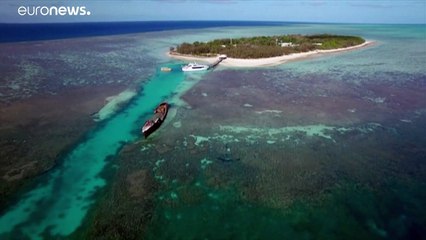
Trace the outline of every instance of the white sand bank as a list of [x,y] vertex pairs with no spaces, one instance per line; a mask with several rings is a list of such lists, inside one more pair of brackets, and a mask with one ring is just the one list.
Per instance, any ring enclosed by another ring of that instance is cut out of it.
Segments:
[[93,116],[95,121],[100,121],[106,119],[111,116],[117,111],[120,109],[120,106],[126,103],[132,99],[137,93],[136,91],[128,89],[124,91],[117,95],[108,97],[105,102],[107,102],[101,110]]

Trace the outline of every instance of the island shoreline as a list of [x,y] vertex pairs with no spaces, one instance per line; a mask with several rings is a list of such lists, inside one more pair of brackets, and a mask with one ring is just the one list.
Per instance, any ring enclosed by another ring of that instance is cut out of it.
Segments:
[[[257,67],[263,67],[274,66],[284,64],[290,62],[301,60],[308,59],[325,54],[329,54],[343,52],[352,51],[358,49],[368,47],[377,43],[374,41],[365,41],[364,43],[357,45],[345,48],[341,48],[326,50],[317,50],[311,51],[280,56],[276,57],[264,58],[249,59],[229,58],[224,59],[220,64],[221,66],[232,67],[240,67],[244,68]],[[176,52],[167,52],[167,55],[171,58],[187,61],[194,61],[210,63],[217,61],[218,57],[206,57],[175,53]]]

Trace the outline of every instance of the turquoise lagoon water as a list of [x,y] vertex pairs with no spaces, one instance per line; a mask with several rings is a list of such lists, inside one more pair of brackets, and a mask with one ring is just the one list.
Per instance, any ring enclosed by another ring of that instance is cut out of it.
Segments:
[[63,163],[45,176],[41,177],[39,185],[23,195],[16,205],[12,206],[0,219],[0,236],[6,236],[9,232],[26,235],[31,239],[42,239],[40,234],[47,233],[53,235],[68,235],[79,227],[89,208],[93,202],[92,198],[98,189],[106,184],[105,180],[99,175],[107,163],[108,157],[114,156],[125,143],[133,141],[141,137],[139,130],[145,118],[149,117],[157,104],[170,98],[184,77],[182,71],[175,71],[166,74],[159,72],[143,86],[139,94],[126,109],[115,116],[101,123],[97,129],[93,131],[64,158]]
[[[41,177],[39,185],[21,196],[20,200],[0,217],[0,236],[16,238],[24,235],[36,240],[44,233],[52,235],[67,236],[79,227],[94,201],[93,197],[97,190],[105,185],[108,180],[101,178],[99,174],[107,163],[107,158],[115,155],[125,143],[134,141],[140,136],[136,133],[143,120],[159,102],[170,97],[172,93],[187,90],[194,82],[183,81],[184,75],[178,71],[167,74],[157,73],[143,88],[131,104],[121,112],[105,121],[64,158],[63,163],[45,176]],[[290,24],[290,25],[267,27],[233,27],[171,31],[144,34],[140,43],[150,47],[148,54],[163,63],[169,61],[163,52],[169,47],[182,42],[202,41],[219,38],[296,33],[304,34],[317,33],[326,33],[360,35],[367,39],[377,41],[374,46],[356,51],[317,58],[264,69],[242,70],[235,68],[229,69],[218,67],[215,71],[240,71],[249,76],[255,73],[284,86],[289,82],[311,77],[326,78],[337,83],[348,82],[355,84],[379,84],[388,83],[397,87],[417,80],[413,86],[424,87],[426,75],[426,25],[355,25],[333,24]],[[387,216],[382,209],[386,207],[397,209],[406,202],[406,206],[419,206],[418,202],[410,199],[403,186],[394,191],[390,190],[392,197],[382,206],[375,197],[365,197],[368,193],[358,189],[350,192],[343,190],[323,209],[309,208],[313,211],[301,213],[307,209],[295,210],[284,218],[274,209],[257,208],[255,204],[244,202],[238,197],[233,197],[237,192],[228,193],[217,189],[206,189],[206,196],[216,191],[218,197],[210,197],[198,204],[159,208],[155,210],[156,216],[147,237],[154,239],[184,239],[190,236],[194,239],[199,239],[221,237],[225,239],[248,239],[252,236],[260,238],[282,239],[281,237],[313,239],[317,236],[332,239],[329,234],[343,226],[339,223],[350,219],[342,231],[351,232],[355,235],[339,235],[348,237],[355,236],[358,230],[372,229],[377,239],[386,238],[385,230],[390,231],[394,225],[402,226],[406,215],[395,213],[395,223],[386,224],[380,215]],[[426,106],[421,105],[406,113],[402,123],[418,132],[424,132],[423,126],[415,124],[415,120],[424,112]],[[402,135],[391,135],[401,139],[401,143],[394,146],[425,146],[425,138],[406,138]],[[176,196],[176,189],[194,188],[194,186],[178,186],[164,190],[163,195]],[[325,158],[330,155],[342,157],[339,152],[328,149],[327,156],[315,152],[317,159]],[[204,166],[208,171],[211,166],[218,167],[211,156],[202,156],[210,165]],[[420,184],[424,183],[425,176],[421,172],[412,174],[418,176]],[[335,150],[347,147],[346,143],[336,142]],[[378,95],[373,100],[387,104],[387,100]],[[420,158],[424,154],[420,150],[413,153],[413,158]],[[198,220],[200,215],[213,220],[206,223]],[[410,189],[411,193],[424,191],[414,185]],[[349,156],[354,149],[346,148],[343,152]],[[201,81],[210,74],[195,76]],[[384,146],[385,152],[391,152],[391,147]],[[277,236],[272,236],[269,231],[278,231]],[[359,158],[376,158],[366,154]],[[365,97],[371,98],[372,92],[366,92]],[[263,149],[260,143],[252,149]],[[424,166],[424,162],[419,161],[419,170]],[[225,165],[227,169],[235,168],[235,165]],[[329,123],[325,129],[336,127]],[[290,184],[278,182],[276,186]],[[329,144],[329,139],[324,138],[324,142]],[[375,216],[370,216],[368,212],[374,212]],[[260,226],[267,230],[258,231]],[[368,166],[361,166],[368,172]],[[355,210],[346,208],[353,205]],[[222,231],[219,235],[214,229]],[[257,133],[258,129],[254,128],[253,133]],[[423,229],[424,224],[416,227]],[[176,167],[182,169],[185,164]],[[205,125],[206,130],[212,126]],[[242,137],[239,142],[246,141]],[[314,144],[322,145],[320,141]],[[316,230],[317,235],[311,233]]]

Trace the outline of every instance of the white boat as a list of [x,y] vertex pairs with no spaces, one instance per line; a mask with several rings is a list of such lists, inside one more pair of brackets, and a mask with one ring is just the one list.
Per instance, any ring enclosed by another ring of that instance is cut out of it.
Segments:
[[204,65],[195,63],[190,63],[187,65],[182,67],[182,71],[186,71],[184,72],[191,71],[199,71],[208,70],[209,68],[209,66],[208,65]]
[[223,54],[222,54],[217,57],[221,60],[223,60],[227,59],[227,55]]

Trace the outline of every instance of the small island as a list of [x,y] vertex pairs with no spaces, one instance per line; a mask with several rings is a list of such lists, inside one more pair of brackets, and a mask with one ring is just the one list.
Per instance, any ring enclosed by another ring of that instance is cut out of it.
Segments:
[[252,67],[276,65],[284,63],[291,60],[295,60],[308,57],[320,53],[329,53],[354,49],[365,46],[371,43],[360,37],[356,36],[346,36],[338,35],[321,34],[317,35],[292,35],[270,36],[259,36],[247,38],[227,39],[217,39],[207,42],[203,42],[183,43],[175,47],[170,48],[169,56],[183,60],[212,62],[216,59],[218,55],[225,55],[228,57],[222,64],[228,66]]

